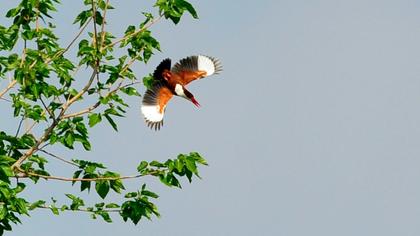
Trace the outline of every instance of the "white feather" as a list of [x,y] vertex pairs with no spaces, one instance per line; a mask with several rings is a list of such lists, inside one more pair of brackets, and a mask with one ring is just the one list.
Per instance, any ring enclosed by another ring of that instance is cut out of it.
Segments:
[[146,119],[147,121],[154,122],[158,122],[163,120],[164,112],[161,113],[159,112],[160,108],[158,105],[154,106],[147,105],[143,105],[141,108],[142,113]]
[[198,57],[198,70],[202,71],[206,71],[207,73],[206,77],[207,76],[211,76],[210,75],[214,74],[215,70],[215,66],[212,60],[206,56],[200,55]]
[[186,98],[187,98],[187,97],[184,92],[184,90],[180,84],[176,84],[175,89],[175,91],[176,95]]

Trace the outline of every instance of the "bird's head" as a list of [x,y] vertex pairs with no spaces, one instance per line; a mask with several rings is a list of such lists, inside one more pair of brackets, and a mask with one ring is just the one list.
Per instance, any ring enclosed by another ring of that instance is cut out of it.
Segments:
[[192,93],[188,91],[185,87],[179,84],[176,84],[175,89],[175,91],[176,95],[184,98],[192,102],[195,106],[200,107],[200,105],[194,97]]

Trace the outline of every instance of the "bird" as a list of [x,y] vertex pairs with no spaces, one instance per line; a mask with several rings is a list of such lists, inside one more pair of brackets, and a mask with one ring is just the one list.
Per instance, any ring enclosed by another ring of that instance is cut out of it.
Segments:
[[169,58],[162,60],[153,73],[153,83],[146,91],[143,97],[141,111],[148,127],[152,129],[159,130],[163,125],[163,119],[166,107],[168,103],[174,95],[181,97],[193,103],[195,106],[200,107],[200,105],[193,95],[186,87],[190,82],[216,74],[219,74],[222,70],[222,66],[220,61],[213,57],[202,55],[192,55],[179,60],[171,69],[171,59]]

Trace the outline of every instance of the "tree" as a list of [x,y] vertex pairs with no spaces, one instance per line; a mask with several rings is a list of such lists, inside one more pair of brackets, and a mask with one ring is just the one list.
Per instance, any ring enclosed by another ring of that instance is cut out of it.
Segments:
[[[155,177],[168,186],[180,187],[179,177],[185,177],[191,182],[193,176],[199,177],[197,166],[208,164],[198,153],[180,154],[175,158],[164,162],[154,161],[150,162],[142,161],[138,164],[135,175],[125,176],[107,169],[103,164],[89,160],[67,159],[50,151],[50,147],[72,149],[79,144],[87,151],[92,149],[89,139],[89,130],[98,123],[106,120],[114,130],[119,131],[115,117],[123,117],[128,107],[126,102],[127,96],[141,96],[134,86],[142,82],[148,87],[154,78],[149,74],[142,79],[138,79],[130,67],[134,62],[147,63],[156,50],[160,50],[159,41],[152,36],[150,27],[162,19],[167,19],[177,24],[186,11],[198,19],[197,13],[191,4],[183,0],[157,0],[154,6],[157,13],[144,12],[140,23],[126,27],[125,35],[115,36],[107,30],[106,12],[115,9],[110,0],[84,0],[85,9],[75,16],[74,24],[79,24],[80,30],[64,47],[57,42],[54,20],[50,14],[59,7],[59,0],[22,0],[16,7],[9,10],[5,16],[14,22],[9,26],[0,26],[0,84],[8,83],[4,90],[0,90],[0,102],[9,104],[16,122],[16,132],[9,133],[2,127],[0,131],[0,235],[12,229],[11,223],[20,223],[20,217],[40,208],[50,209],[56,216],[61,211],[81,211],[89,213],[95,218],[98,216],[108,222],[112,221],[110,215],[119,215],[124,221],[131,220],[135,225],[142,219],[159,215],[156,205],[150,200],[159,197],[144,184],[138,189],[129,191],[124,188],[124,180],[149,176]],[[28,191],[41,180],[70,181],[84,192],[94,188],[100,199],[98,203],[87,207],[82,198],[71,194],[66,194],[70,203],[60,204],[55,200],[25,199],[21,192]],[[74,169],[74,175],[69,177],[57,176],[54,170],[47,169],[50,157],[56,159]],[[109,191],[113,191],[121,195],[121,203],[104,202]],[[72,62],[67,54],[71,47],[78,47],[76,59],[77,63]],[[83,69],[91,74],[89,78],[78,77]],[[69,108],[75,106],[84,108],[75,112],[70,112]],[[22,127],[23,122],[31,124],[24,131]],[[82,86],[77,81],[85,81]]]

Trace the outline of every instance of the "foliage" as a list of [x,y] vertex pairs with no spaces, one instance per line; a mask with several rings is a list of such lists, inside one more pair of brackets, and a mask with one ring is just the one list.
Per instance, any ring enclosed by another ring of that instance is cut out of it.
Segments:
[[[151,201],[159,196],[143,184],[140,189],[133,191],[126,191],[123,180],[150,176],[155,177],[168,186],[181,187],[179,179],[184,176],[191,182],[194,175],[198,177],[197,164],[208,164],[198,153],[180,154],[177,158],[164,161],[140,162],[135,175],[125,176],[107,169],[103,164],[85,160],[67,160],[51,152],[49,147],[72,149],[79,145],[87,151],[92,149],[88,131],[97,124],[106,120],[113,129],[118,131],[118,117],[123,117],[129,106],[126,101],[127,96],[140,96],[134,85],[143,82],[147,87],[151,80],[150,74],[139,80],[130,68],[134,62],[147,63],[156,50],[161,50],[159,42],[150,31],[150,27],[161,19],[168,19],[177,24],[186,11],[195,18],[199,17],[192,5],[184,0],[157,0],[155,6],[156,16],[150,12],[139,15],[140,22],[135,25],[128,25],[123,36],[115,36],[106,29],[106,12],[115,9],[109,0],[83,0],[85,8],[75,16],[74,25],[80,29],[67,46],[59,45],[52,14],[61,6],[58,0],[21,0],[17,6],[7,11],[6,17],[12,22],[9,26],[0,25],[0,82],[4,85],[9,81],[4,90],[0,92],[0,102],[10,104],[16,121],[17,131],[13,134],[0,129],[0,235],[12,229],[11,223],[20,223],[20,217],[40,208],[50,209],[56,215],[63,211],[81,211],[90,213],[94,219],[99,216],[107,222],[111,222],[110,213],[119,214],[124,221],[131,220],[135,225],[143,218],[151,219],[152,216],[159,216],[156,205]],[[55,199],[49,201],[23,198],[21,193],[42,179],[72,182],[73,186],[79,186],[81,192],[94,189],[102,201],[88,207],[83,198],[70,194],[65,194],[70,203],[59,205]],[[55,158],[75,169],[72,177],[53,176],[48,168],[49,158]],[[122,196],[120,203],[105,202],[110,190]],[[75,79],[80,73],[81,67],[91,74],[88,78]],[[69,57],[67,53],[71,47],[78,47],[77,56]],[[69,112],[69,108],[76,105],[87,108],[74,112]],[[23,121],[31,125],[23,131],[22,125]],[[85,81],[80,89],[80,81]]]

